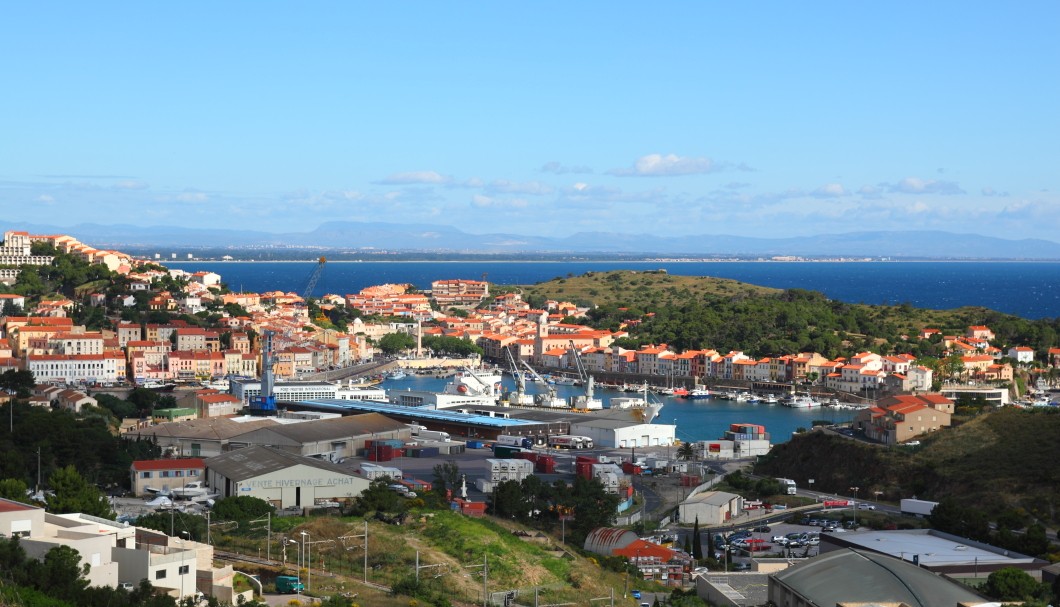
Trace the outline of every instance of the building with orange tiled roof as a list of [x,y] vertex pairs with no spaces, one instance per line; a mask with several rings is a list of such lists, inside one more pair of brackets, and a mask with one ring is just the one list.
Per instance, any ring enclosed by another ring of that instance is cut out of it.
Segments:
[[904,442],[950,425],[954,402],[938,394],[929,395],[904,395],[888,397],[878,401],[876,406],[860,411],[854,419],[855,426],[863,430],[868,438],[887,444],[895,444]]

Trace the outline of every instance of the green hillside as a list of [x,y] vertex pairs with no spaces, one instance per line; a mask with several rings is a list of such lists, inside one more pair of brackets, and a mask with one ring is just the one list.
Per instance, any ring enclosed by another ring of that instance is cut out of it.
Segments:
[[1060,522],[1060,449],[1060,411],[1053,409],[1026,410],[1004,407],[923,439],[923,445],[917,449],[872,445],[821,432],[805,433],[784,444],[777,445],[756,467],[757,472],[772,476],[794,478],[803,487],[812,477],[815,489],[850,496],[850,486],[858,486],[862,498],[881,491],[880,499],[893,502],[912,496],[932,500],[955,497],[994,518],[1009,509],[1023,511],[1050,525]]
[[799,289],[778,290],[712,277],[674,276],[661,271],[609,271],[562,277],[534,285],[495,287],[495,291],[518,291],[533,305],[542,305],[546,299],[568,301],[591,308],[588,320],[593,327],[615,330],[621,328],[631,333],[629,346],[647,343],[666,343],[680,350],[710,348],[720,351],[739,349],[753,356],[772,356],[801,351],[815,351],[831,357],[868,349],[884,354],[908,352],[916,356],[940,357],[944,352],[939,340],[918,340],[919,331],[926,327],[938,328],[945,334],[963,335],[967,326],[986,324],[996,333],[998,346],[1026,345],[1034,348],[1042,361],[1048,348],[1060,344],[1060,319],[1029,320],[983,308],[969,307],[946,310],[921,309],[905,304],[883,306],[847,303],[831,300],[816,292]]

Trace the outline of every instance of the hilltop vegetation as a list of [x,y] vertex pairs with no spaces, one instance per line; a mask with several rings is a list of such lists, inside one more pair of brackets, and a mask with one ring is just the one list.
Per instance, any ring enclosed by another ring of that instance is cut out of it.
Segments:
[[811,432],[795,436],[791,441],[774,446],[769,455],[762,458],[755,471],[772,476],[793,478],[803,487],[812,477],[815,489],[849,496],[851,486],[858,486],[862,498],[880,492],[880,499],[894,502],[911,496],[938,501],[950,496],[959,496],[960,501],[979,510],[993,521],[1011,510],[1050,524],[1060,523],[1060,469],[1054,463],[1060,459],[1060,411],[1053,409],[1029,409],[1004,408],[990,413],[985,413],[949,429],[927,436],[919,448],[890,448],[862,443],[822,432]]
[[589,313],[589,323],[596,328],[626,329],[631,338],[620,345],[631,347],[648,343],[665,343],[680,350],[710,348],[720,351],[741,350],[753,356],[771,356],[811,350],[832,357],[867,349],[884,354],[908,352],[916,356],[942,356],[943,350],[939,341],[918,340],[917,335],[924,326],[937,328],[948,334],[962,334],[968,325],[987,324],[995,333],[999,345],[1026,345],[1037,349],[1040,359],[1047,349],[1060,344],[1060,318],[1033,321],[982,308],[968,307],[942,311],[915,308],[909,305],[877,306],[834,301],[817,292],[798,289],[777,290],[720,278],[675,276],[660,272],[610,271],[558,278],[547,282],[515,288],[535,305],[549,298],[594,307]]

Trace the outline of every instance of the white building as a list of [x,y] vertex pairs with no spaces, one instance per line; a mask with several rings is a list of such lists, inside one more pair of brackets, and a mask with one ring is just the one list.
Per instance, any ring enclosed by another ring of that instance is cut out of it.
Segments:
[[1033,362],[1034,358],[1034,352],[1033,348],[1020,346],[1022,347],[1011,347],[1007,352],[1007,356],[1016,360],[1017,363],[1025,364]]
[[39,355],[30,357],[26,362],[27,369],[33,373],[36,380],[40,382],[61,383],[92,383],[123,382],[126,377],[125,357],[119,352],[106,352],[101,354],[59,355]]
[[676,425],[670,424],[653,424],[631,421],[627,418],[623,419],[603,417],[587,417],[583,418],[570,418],[570,435],[585,436],[593,439],[595,446],[602,448],[624,448],[674,445],[675,441]]
[[83,514],[53,515],[40,508],[0,498],[0,535],[20,538],[20,544],[31,558],[42,559],[50,549],[66,545],[79,553],[82,565],[89,565],[86,577],[90,586],[104,586],[117,587],[120,582],[137,586],[142,579],[147,579],[156,587],[176,598],[194,596],[200,592],[231,603],[236,601],[232,586],[234,572],[230,565],[218,568],[213,567],[213,546],[166,536],[161,533]]
[[681,523],[692,524],[698,519],[700,525],[713,526],[723,525],[742,514],[744,503],[743,497],[735,494],[717,491],[706,491],[699,493],[692,494],[679,505],[679,519]]
[[254,446],[229,452],[206,461],[206,480],[211,492],[219,493],[221,497],[248,496],[264,500],[279,508],[311,508],[331,505],[338,501],[351,499],[361,494],[370,484],[369,479],[353,474],[349,469],[313,458],[304,457],[269,447]]

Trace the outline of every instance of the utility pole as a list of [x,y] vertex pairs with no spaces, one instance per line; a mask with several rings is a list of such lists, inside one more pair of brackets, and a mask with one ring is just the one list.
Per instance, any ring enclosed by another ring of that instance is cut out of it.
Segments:
[[488,555],[484,555],[482,565],[464,565],[466,569],[482,568],[483,582],[483,607],[488,607],[489,596],[487,591],[488,585]]
[[[363,546],[364,550],[363,563],[363,581],[367,584],[368,560],[368,523],[366,519],[364,522],[364,533],[362,534],[340,536],[339,539],[340,543],[349,538],[363,538],[364,543]],[[345,547],[344,543],[342,544],[347,551],[358,546]],[[417,552],[417,566],[418,564],[418,550]],[[418,579],[418,568],[417,570],[417,581]]]
[[[271,511],[266,513],[266,517],[263,519],[266,523],[267,529],[267,545],[266,554],[267,560],[271,561]],[[262,522],[263,518],[259,518],[248,522],[254,523]]]

